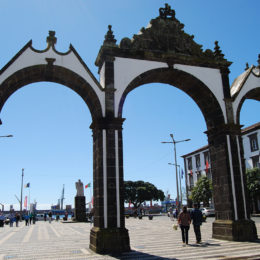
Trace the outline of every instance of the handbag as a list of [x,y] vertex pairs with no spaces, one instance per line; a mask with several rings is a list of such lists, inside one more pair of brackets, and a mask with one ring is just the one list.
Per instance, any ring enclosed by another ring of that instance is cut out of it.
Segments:
[[173,224],[173,229],[176,230],[178,229],[178,225],[177,224]]

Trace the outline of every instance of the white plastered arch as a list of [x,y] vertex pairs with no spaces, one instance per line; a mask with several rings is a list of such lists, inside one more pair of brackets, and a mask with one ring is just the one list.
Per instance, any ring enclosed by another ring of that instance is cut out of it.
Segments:
[[91,87],[96,94],[100,102],[102,109],[102,115],[105,116],[105,95],[93,78],[93,77],[83,64],[81,62],[72,50],[65,54],[60,54],[53,50],[53,48],[49,48],[48,50],[43,52],[39,51],[36,51],[30,47],[28,47],[12,62],[10,64],[6,69],[4,69],[0,76],[0,85],[9,77],[18,71],[26,68],[38,65],[47,65],[48,63],[46,59],[55,59],[53,63],[55,65],[62,67],[71,71],[83,78],[87,82],[88,82]]
[[260,88],[260,77],[256,76],[251,72],[247,79],[240,90],[238,94],[233,102],[233,106],[234,116],[235,123],[239,123],[237,121],[238,117],[239,109],[241,103],[244,97],[252,90],[258,88]]
[[[114,65],[115,93],[115,117],[118,117],[119,108],[119,104],[123,94],[130,82],[141,74],[150,70],[162,68],[168,68],[168,64],[164,62],[149,61],[143,60],[116,57]],[[223,92],[222,81],[221,75],[219,69],[216,69],[201,67],[185,65],[175,64],[174,68],[188,73],[195,77],[205,84],[215,96],[222,110],[224,116],[225,122],[227,122],[225,105]],[[101,82],[103,82],[104,74],[104,69],[102,68],[100,78]]]

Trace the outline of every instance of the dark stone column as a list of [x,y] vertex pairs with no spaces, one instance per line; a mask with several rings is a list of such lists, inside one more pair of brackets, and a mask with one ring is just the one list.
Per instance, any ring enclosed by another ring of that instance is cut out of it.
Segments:
[[[91,230],[90,239],[90,249],[98,253],[104,254],[109,253],[119,253],[131,250],[130,249],[130,245],[128,231],[125,227],[124,216],[123,185],[123,165],[122,142],[122,126],[123,120],[114,118],[112,119],[105,118],[92,123],[94,146],[94,226]],[[104,172],[103,163],[106,158],[106,192],[104,188]],[[105,159],[103,155],[103,133],[105,136],[106,150]],[[117,203],[118,199],[117,194],[117,187],[119,187],[119,207]],[[107,201],[107,206],[105,209],[104,202]],[[116,174],[118,172],[118,179],[117,181]],[[115,158],[118,153],[118,159]],[[105,219],[106,213],[107,215],[107,219]]]
[[[240,126],[232,124],[228,124],[211,129],[207,132],[208,136],[211,161],[213,184],[213,192],[216,215],[216,219],[213,224],[213,238],[238,241],[252,241],[258,238],[257,237],[255,223],[249,218],[248,209],[247,194],[244,175],[244,166],[242,166],[242,178],[241,175],[239,157],[237,142],[237,135],[241,135]],[[242,159],[242,165],[244,164]]]

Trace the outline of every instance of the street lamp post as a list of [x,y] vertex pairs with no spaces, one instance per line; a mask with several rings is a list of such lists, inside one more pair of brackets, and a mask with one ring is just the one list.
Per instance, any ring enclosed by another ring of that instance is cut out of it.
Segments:
[[[181,168],[180,165],[177,165],[177,166],[179,169],[179,173],[178,177],[179,179],[179,183],[180,187],[179,185],[180,199],[180,206],[182,206],[182,194],[181,179],[181,171],[180,173]],[[167,163],[170,165],[175,166],[175,164],[171,163]]]
[[[0,138],[6,138],[4,137],[10,138],[8,137],[13,137],[13,135],[3,135],[5,136],[0,136]],[[0,203],[0,204],[2,207],[2,211],[4,211],[4,205]],[[1,123],[1,119],[0,121]]]
[[174,152],[175,162],[176,178],[176,183],[177,195],[178,209],[180,209],[179,202],[179,192],[178,177],[177,162],[176,144],[182,142],[190,141],[192,139],[187,139],[176,141],[173,136],[173,134],[170,134],[170,136],[172,140],[171,142],[160,142],[163,143],[170,143],[174,144]]

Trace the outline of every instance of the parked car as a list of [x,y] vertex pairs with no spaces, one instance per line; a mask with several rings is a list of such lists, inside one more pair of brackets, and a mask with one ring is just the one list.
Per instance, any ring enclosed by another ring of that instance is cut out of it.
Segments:
[[44,214],[37,214],[36,217],[36,221],[40,221],[44,220]]
[[203,215],[207,217],[211,216],[215,216],[215,209],[214,208],[206,207],[204,208],[199,209],[201,210]]

